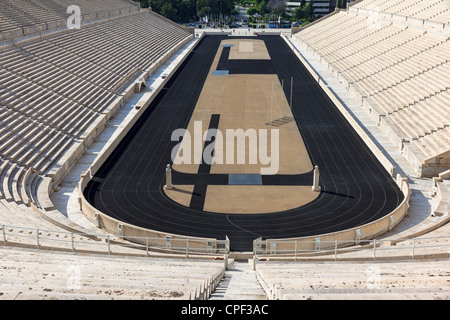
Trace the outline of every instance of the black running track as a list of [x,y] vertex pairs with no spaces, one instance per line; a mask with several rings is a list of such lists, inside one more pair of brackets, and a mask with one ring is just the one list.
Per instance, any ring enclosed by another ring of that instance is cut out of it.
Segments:
[[[313,164],[320,167],[322,191],[316,200],[299,208],[271,214],[230,214],[212,213],[179,205],[167,197],[162,189],[165,182],[165,167],[170,162],[172,149],[178,142],[171,142],[171,134],[175,129],[186,128],[221,41],[228,37],[220,36],[205,36],[184,63],[89,183],[84,193],[89,202],[100,211],[122,221],[145,228],[182,235],[222,239],[229,236],[232,251],[252,251],[252,240],[259,238],[280,238],[308,236],[338,231],[359,226],[378,219],[386,215],[399,205],[403,199],[402,193],[388,174],[287,45],[279,36],[258,36],[265,42],[272,60],[272,66],[280,80],[285,78],[285,94],[290,97],[290,78],[294,76],[293,112]],[[210,176],[205,173],[193,178],[198,190],[206,190],[205,184],[226,184],[224,176]],[[302,185],[302,176],[275,176],[265,177],[267,184]],[[183,177],[174,173],[174,184],[182,184]],[[310,174],[307,179],[313,183]]]

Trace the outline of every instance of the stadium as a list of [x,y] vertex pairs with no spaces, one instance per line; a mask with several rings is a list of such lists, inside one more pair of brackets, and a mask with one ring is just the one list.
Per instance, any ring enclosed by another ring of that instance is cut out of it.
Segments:
[[184,27],[130,0],[5,0],[0,3],[0,256],[0,300],[350,300],[448,300],[450,296],[449,233],[450,143],[450,3],[445,0],[357,0],[303,27],[287,29],[212,29]]

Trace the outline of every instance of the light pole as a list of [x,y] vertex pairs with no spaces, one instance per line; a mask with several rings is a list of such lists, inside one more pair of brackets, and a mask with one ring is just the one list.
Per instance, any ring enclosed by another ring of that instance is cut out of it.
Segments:
[[282,99],[284,92],[284,79],[282,79],[282,82],[280,94],[280,118],[284,117],[283,116],[282,107]]
[[291,87],[290,102],[290,107],[292,110],[292,101],[293,97],[292,99],[293,93],[293,75],[291,78]]
[[272,91],[271,106],[271,123],[273,120],[273,107],[274,91],[274,82],[272,82]]

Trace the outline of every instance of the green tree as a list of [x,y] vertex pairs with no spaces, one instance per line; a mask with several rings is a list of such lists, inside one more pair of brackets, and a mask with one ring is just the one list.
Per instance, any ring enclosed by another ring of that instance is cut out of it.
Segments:
[[179,20],[178,19],[178,10],[175,8],[173,6],[171,2],[167,1],[162,4],[160,13],[165,17],[173,21]]
[[139,0],[142,8],[146,8],[151,7],[153,11],[162,15],[173,21],[178,22],[187,22],[193,20],[197,20],[196,13],[196,0]]
[[298,20],[304,20],[313,21],[315,18],[314,14],[314,10],[313,1],[311,1],[307,3],[302,7],[301,6],[295,9],[293,13],[295,19]]
[[185,21],[186,22],[194,20],[198,20],[198,18],[196,12],[196,0],[182,0],[181,6],[180,9],[180,17],[181,21]]
[[220,13],[223,16],[230,16],[234,8],[234,4],[232,0],[197,0],[197,14],[200,18],[206,15],[211,15],[218,16]]
[[148,8],[150,6],[148,0],[143,0],[138,2],[140,2],[141,9],[142,8]]
[[247,14],[251,16],[253,16],[258,13],[258,9],[255,7],[251,7],[247,9]]
[[286,6],[286,2],[281,0],[269,0],[267,5],[267,9],[272,13],[278,15],[284,15],[285,13]]
[[339,8],[346,9],[347,7],[347,2],[349,1],[345,0],[338,0],[337,3],[336,7]]
[[268,6],[268,0],[260,0],[260,1],[257,6],[256,5],[258,11],[260,14],[264,14],[269,13]]

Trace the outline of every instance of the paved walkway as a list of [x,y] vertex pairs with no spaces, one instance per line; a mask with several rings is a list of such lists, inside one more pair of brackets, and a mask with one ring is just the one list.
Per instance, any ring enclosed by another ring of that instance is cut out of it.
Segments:
[[210,297],[210,300],[266,300],[267,298],[264,291],[256,279],[256,273],[252,269],[250,265],[247,261],[243,262],[235,262],[226,272],[224,277],[219,285]]

